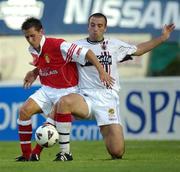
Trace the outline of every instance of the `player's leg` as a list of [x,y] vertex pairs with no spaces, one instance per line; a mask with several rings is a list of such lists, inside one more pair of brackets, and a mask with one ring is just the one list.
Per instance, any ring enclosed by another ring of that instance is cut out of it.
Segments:
[[[43,147],[37,143],[36,144],[31,153],[31,155],[29,161],[39,161],[40,159],[40,155],[43,150],[44,147]],[[54,107],[49,115],[48,113],[48,115],[46,121],[44,124],[45,125],[49,124],[54,126],[55,128],[56,126],[55,127],[54,114]]]
[[111,90],[99,90],[93,93],[89,94],[89,95],[93,101],[92,108],[92,110],[94,114],[103,137],[108,153],[112,156],[113,159],[117,158],[121,158],[124,152],[124,141],[123,130],[120,124],[121,124],[121,119],[119,115],[119,97],[117,93],[115,91]]
[[29,159],[31,152],[31,146],[32,128],[31,117],[32,115],[37,113],[42,112],[40,107],[39,106],[33,99],[29,98],[21,107],[19,111],[19,117],[17,123],[18,121],[18,129],[20,142],[22,154],[22,156],[17,158],[17,161],[29,160]]
[[100,126],[100,130],[102,134],[108,153],[112,156],[113,159],[118,159],[122,158],[123,155],[125,151],[125,148],[124,139],[122,126],[118,124],[110,124],[112,125],[108,125]]
[[89,116],[89,110],[88,105],[83,96],[82,96],[79,94],[73,93],[66,96],[63,96],[60,100],[57,107],[57,111],[58,113],[62,113],[67,114],[65,113],[70,113],[77,117],[82,118],[88,118]]
[[85,102],[83,97],[78,94],[73,94],[73,93],[66,96],[63,96],[60,100],[56,105],[56,111],[55,115],[56,127],[60,135],[59,139],[60,149],[61,147],[61,152],[57,154],[55,161],[61,161],[72,160],[72,156],[70,153],[70,134],[71,128],[72,114],[77,116],[83,118],[87,117],[88,113],[88,108],[86,102]]

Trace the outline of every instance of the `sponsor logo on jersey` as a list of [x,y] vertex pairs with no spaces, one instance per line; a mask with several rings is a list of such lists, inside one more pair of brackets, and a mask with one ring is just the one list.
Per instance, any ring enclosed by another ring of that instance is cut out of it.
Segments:
[[40,69],[39,71],[39,75],[42,76],[47,76],[54,75],[58,74],[58,71],[56,70],[52,70],[48,68],[44,68],[46,69]]
[[[98,58],[100,63],[104,66],[108,65],[112,65],[112,56],[110,55],[108,54],[110,53],[104,52],[103,51],[102,55],[97,55],[97,59]],[[82,67],[85,66],[93,66],[93,64],[88,61],[87,61],[85,65],[81,65]]]
[[102,54],[103,55],[97,56],[99,60],[102,65],[112,65],[112,57],[109,53],[105,52]]
[[[99,61],[102,65],[105,71],[110,74],[111,72],[112,61],[112,57],[109,53],[108,51],[103,51],[101,55],[97,55],[97,57],[99,60]],[[83,67],[93,66],[94,65],[90,62],[88,61],[84,64],[86,65],[80,65]]]

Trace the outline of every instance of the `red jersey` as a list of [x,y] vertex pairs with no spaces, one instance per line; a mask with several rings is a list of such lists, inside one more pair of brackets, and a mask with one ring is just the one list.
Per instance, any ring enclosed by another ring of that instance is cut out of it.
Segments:
[[40,52],[39,53],[31,46],[30,46],[29,50],[33,57],[33,63],[31,63],[39,69],[39,75],[41,84],[54,88],[66,88],[76,86],[78,83],[78,74],[77,67],[75,62],[79,62],[81,64],[85,64],[85,56],[88,50],[89,49],[83,48],[72,43],[68,43],[66,42],[62,39],[50,38],[46,38],[43,36],[40,44],[41,48]]

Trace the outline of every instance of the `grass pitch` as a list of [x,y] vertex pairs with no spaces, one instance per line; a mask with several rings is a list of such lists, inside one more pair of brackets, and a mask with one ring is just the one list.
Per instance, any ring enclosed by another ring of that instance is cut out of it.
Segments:
[[59,152],[59,146],[57,145],[51,148],[44,149],[39,162],[15,162],[15,157],[20,155],[20,147],[18,142],[0,142],[0,171],[3,172],[72,172],[135,172],[176,172],[180,171],[180,141],[126,141],[126,152],[122,160],[111,160],[105,149],[103,141],[72,141],[71,144],[71,152],[72,150],[74,160],[70,162],[52,162],[57,152]]

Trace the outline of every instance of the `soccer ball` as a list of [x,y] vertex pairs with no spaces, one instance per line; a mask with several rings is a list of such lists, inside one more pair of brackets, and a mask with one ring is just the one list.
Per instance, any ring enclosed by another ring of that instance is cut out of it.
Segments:
[[37,143],[43,147],[51,147],[57,143],[59,139],[59,135],[55,127],[49,124],[47,125],[43,125],[37,128],[36,132],[35,133],[35,138]]

